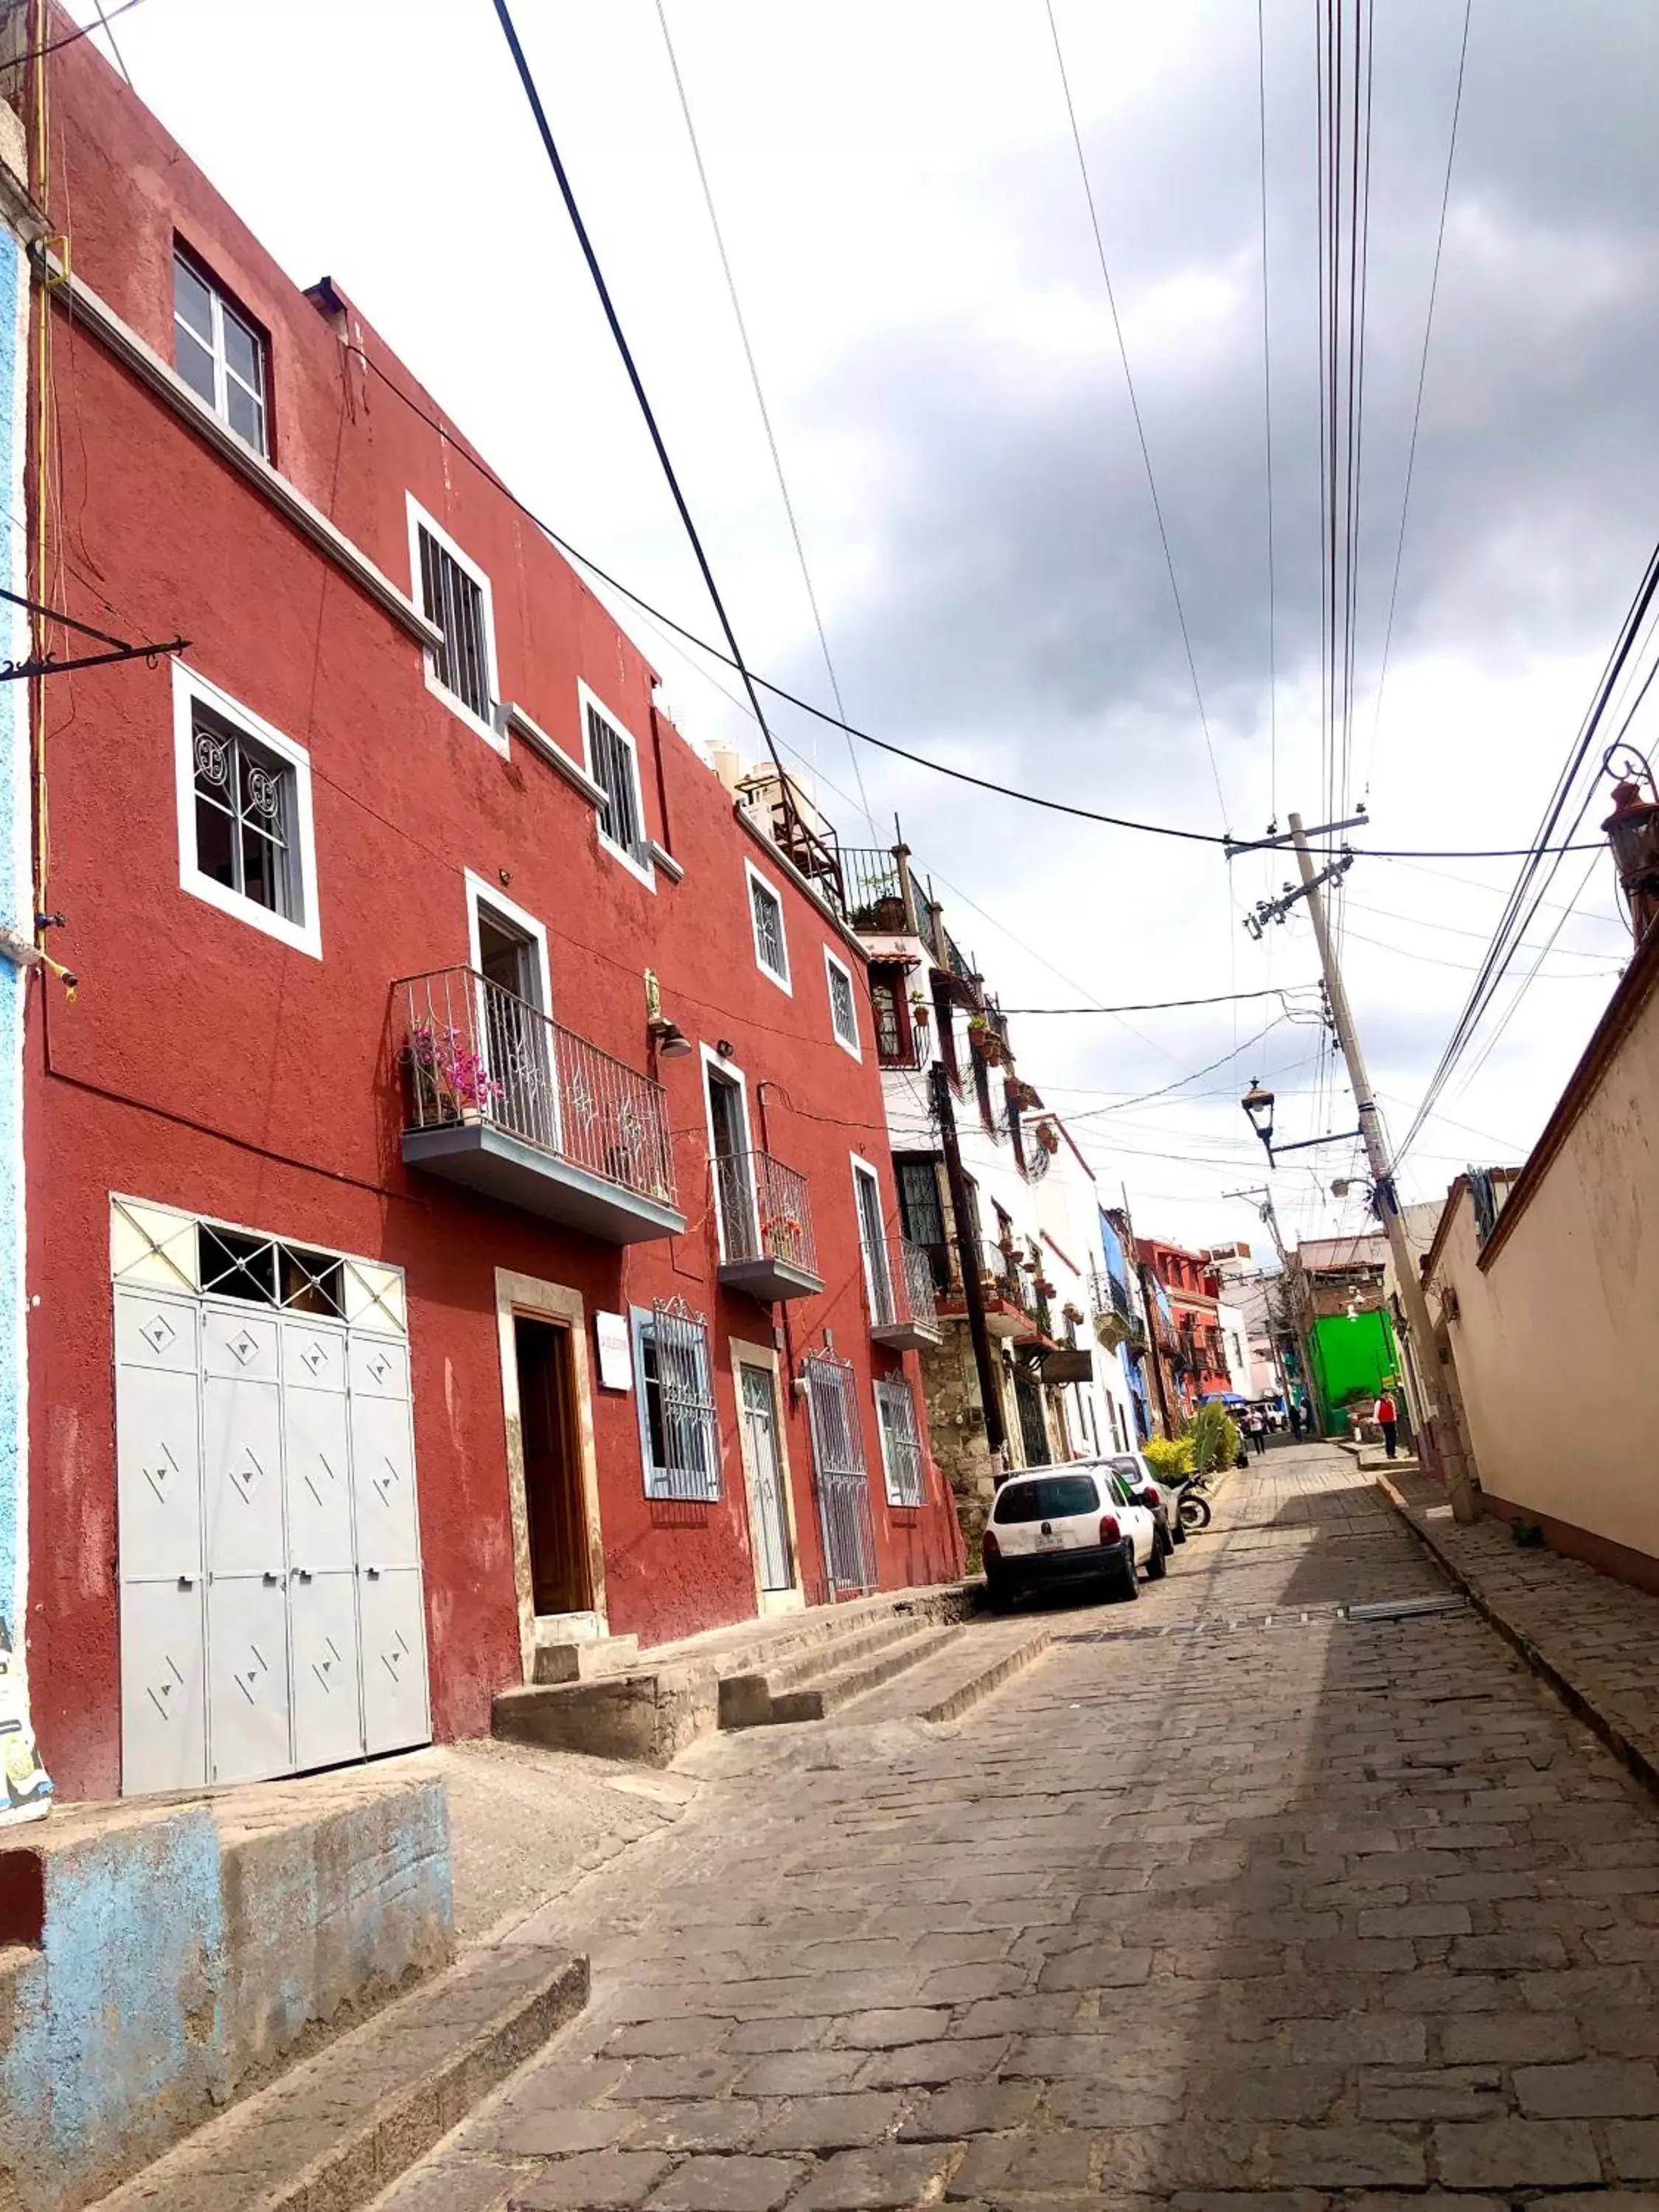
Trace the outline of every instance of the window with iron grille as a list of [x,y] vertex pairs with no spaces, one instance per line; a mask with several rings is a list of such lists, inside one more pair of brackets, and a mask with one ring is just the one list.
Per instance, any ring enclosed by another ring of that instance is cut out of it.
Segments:
[[655,1302],[650,1310],[635,1309],[632,1315],[635,1370],[646,1492],[648,1497],[711,1501],[720,1496],[720,1458],[709,1333],[705,1320],[678,1299]]
[[232,307],[215,284],[184,254],[174,252],[174,363],[185,382],[258,453],[267,455],[265,345],[252,323]]
[[824,954],[832,1028],[836,1041],[855,1057],[861,1057],[857,1018],[854,987],[851,971],[825,946]]
[[886,1066],[908,1066],[914,1065],[916,1057],[903,988],[903,970],[895,967],[877,964],[870,969],[871,1001],[878,1062]]
[[303,894],[292,848],[296,777],[294,768],[198,700],[193,716],[195,864],[204,875],[265,910],[289,920],[301,920]]
[[321,957],[309,759],[305,750],[176,658],[173,666],[175,788],[181,890],[313,958]]
[[605,794],[599,809],[599,828],[602,841],[636,868],[649,869],[636,750],[632,738],[589,698],[586,699],[584,720],[588,770]]
[[902,1377],[876,1381],[875,1390],[888,1503],[896,1508],[918,1508],[925,1501],[925,1467],[912,1393],[908,1382]]
[[790,988],[790,975],[782,903],[780,894],[746,862],[756,957],[761,969],[785,989]]
[[463,718],[470,720],[490,742],[504,749],[505,742],[495,727],[495,683],[492,601],[488,577],[410,500],[412,560],[423,612],[442,634],[442,644],[428,653],[428,683]]
[[805,1382],[827,1577],[833,1591],[840,1593],[874,1588],[877,1579],[875,1549],[854,1370],[849,1363],[825,1352],[806,1355],[800,1366]]

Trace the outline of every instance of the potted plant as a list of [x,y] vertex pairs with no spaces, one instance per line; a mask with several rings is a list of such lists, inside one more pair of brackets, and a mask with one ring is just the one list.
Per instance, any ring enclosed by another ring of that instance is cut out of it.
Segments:
[[1059,1132],[1052,1121],[1045,1120],[1036,1124],[1035,1134],[1037,1142],[1044,1152],[1053,1155],[1057,1152],[1059,1146]]
[[1068,1301],[1062,1309],[1062,1318],[1074,1326],[1079,1326],[1083,1323],[1085,1317],[1083,1311],[1075,1303]]
[[410,1033],[408,1060],[413,1074],[417,1123],[477,1122],[503,1094],[503,1085],[490,1075],[487,1065],[453,1024],[442,1027],[430,1018],[416,1022]]

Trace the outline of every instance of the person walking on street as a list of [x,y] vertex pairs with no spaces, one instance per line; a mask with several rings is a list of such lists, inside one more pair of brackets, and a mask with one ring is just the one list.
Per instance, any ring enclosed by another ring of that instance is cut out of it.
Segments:
[[1301,1406],[1292,1401],[1289,1411],[1289,1419],[1293,1442],[1299,1442],[1302,1435],[1303,1418]]
[[1252,1409],[1247,1419],[1247,1432],[1258,1458],[1265,1456],[1266,1441],[1266,1422],[1260,1407]]
[[1395,1401],[1385,1386],[1375,1406],[1374,1416],[1381,1430],[1387,1459],[1392,1462],[1397,1455],[1397,1411]]

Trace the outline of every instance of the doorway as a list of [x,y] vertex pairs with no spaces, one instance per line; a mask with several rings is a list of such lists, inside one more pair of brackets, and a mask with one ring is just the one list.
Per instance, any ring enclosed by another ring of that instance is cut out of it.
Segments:
[[754,1534],[763,1598],[795,1589],[796,1577],[778,1436],[774,1374],[770,1368],[735,1361],[739,1386],[739,1401],[754,1511]]
[[544,1149],[558,1150],[557,1103],[547,994],[544,941],[525,922],[474,893],[472,921],[477,970],[483,981],[478,988],[480,1042],[484,1066],[496,1090],[489,1102],[491,1117],[517,1135]]
[[761,1249],[756,1225],[754,1190],[744,1089],[740,1081],[711,1061],[706,1063],[711,1159],[723,1260],[733,1261],[754,1257]]
[[570,1328],[564,1324],[515,1314],[514,1328],[532,1606],[538,1618],[588,1612],[592,1607],[586,1515],[576,1428],[576,1389]]

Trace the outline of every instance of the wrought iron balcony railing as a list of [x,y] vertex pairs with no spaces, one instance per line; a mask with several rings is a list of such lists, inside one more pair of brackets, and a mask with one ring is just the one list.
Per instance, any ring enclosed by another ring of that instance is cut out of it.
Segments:
[[898,1349],[918,1348],[939,1342],[942,1334],[935,1292],[935,1279],[927,1249],[897,1234],[888,1238],[884,1268],[872,1268],[872,1334],[876,1340]]
[[[546,1016],[528,1001],[464,966],[407,979],[398,986],[407,1027],[403,1058],[406,1090],[405,1134],[473,1128],[497,1133],[604,1184],[616,1186],[665,1209],[677,1205],[665,1094],[655,1082]],[[421,1148],[410,1156],[434,1165],[446,1154]]]
[[892,935],[917,933],[917,921],[895,853],[890,848],[842,848],[839,854],[845,891],[845,916],[854,929],[869,933]]
[[762,1151],[714,1157],[710,1163],[720,1228],[722,1279],[769,1300],[810,1295],[822,1289],[806,1177]]

